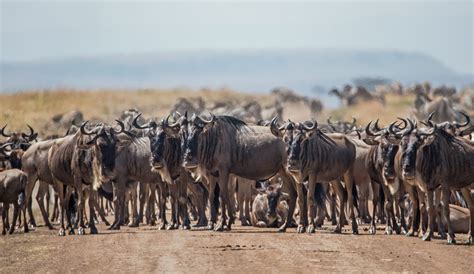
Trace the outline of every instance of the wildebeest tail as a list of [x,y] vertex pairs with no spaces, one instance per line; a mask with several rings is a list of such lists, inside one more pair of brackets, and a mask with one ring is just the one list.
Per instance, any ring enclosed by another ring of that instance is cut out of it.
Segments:
[[112,201],[113,199],[113,193],[108,192],[106,191],[101,187],[100,186],[97,190],[99,194],[100,195],[107,199],[107,200]]
[[352,189],[352,194],[354,203],[354,207],[355,206],[357,211],[359,212],[358,197],[358,191],[356,186],[353,182]]
[[20,207],[24,207],[23,206],[25,202],[25,190],[22,190],[18,196],[18,204]]

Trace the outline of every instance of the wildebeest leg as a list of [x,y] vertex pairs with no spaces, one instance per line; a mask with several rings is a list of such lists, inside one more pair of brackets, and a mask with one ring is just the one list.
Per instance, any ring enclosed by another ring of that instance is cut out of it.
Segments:
[[182,219],[182,228],[186,230],[191,229],[190,223],[191,224],[188,211],[187,198],[187,180],[185,180],[182,176],[177,182],[179,198],[178,196],[178,208],[180,215]]
[[59,199],[58,194],[56,191],[54,194],[54,200],[52,214],[51,218],[51,222],[57,221],[59,216],[59,210],[58,201]]
[[393,196],[387,186],[383,185],[382,186],[384,193],[385,198],[386,196],[385,205],[385,209],[387,216],[387,223],[385,233],[386,235],[390,235],[394,232],[392,231],[395,230],[397,234],[400,234],[400,230],[397,224],[394,211],[394,201]]
[[25,200],[25,203],[28,207],[28,211],[30,218],[29,224],[34,227],[38,226],[37,225],[32,209],[32,196],[30,196],[29,200]]
[[84,235],[84,212],[85,198],[82,187],[82,179],[79,177],[75,177],[77,178],[74,178],[76,192],[78,196],[77,202],[78,216],[79,223],[78,230],[78,235]]
[[[93,185],[90,185],[89,202],[89,222],[90,234],[98,234],[97,227],[96,229],[95,222],[93,216],[95,215],[94,212],[94,208],[96,207],[96,203],[94,202],[96,198],[96,192],[93,188]],[[99,209],[99,213],[100,215],[100,211]]]
[[16,203],[12,204],[14,205],[13,216],[11,226],[10,224],[9,234],[13,234],[13,233],[15,229],[16,224],[18,217],[19,210],[20,208],[18,204]]
[[[241,223],[241,226],[247,226],[246,220],[244,214],[244,196],[242,192],[242,190],[238,191],[237,192],[237,202],[239,214],[239,219]],[[242,183],[241,181],[237,181],[238,186],[236,187],[240,188],[242,187]]]
[[216,183],[216,182],[215,178],[211,177],[208,181],[209,185],[209,197],[210,217],[210,222],[208,225],[208,230],[214,230],[214,228],[217,222],[217,218],[218,204],[219,206],[218,199],[220,190]]
[[[49,229],[53,229],[53,227],[50,222],[49,219],[48,209],[45,209],[44,200],[44,199],[46,195],[49,191],[49,186],[47,183],[40,181],[40,182],[36,198],[38,204],[45,224]],[[49,207],[49,198],[47,198],[46,201],[47,207]]]
[[[280,170],[279,174],[283,181],[283,184],[286,185],[289,197],[288,208],[288,214],[283,224],[279,227],[278,232],[285,232],[287,228],[288,227],[292,224],[293,220],[294,211],[295,211],[298,194],[298,187],[301,187],[301,185],[298,185],[291,177],[287,176],[285,172]],[[252,216],[253,218],[253,213]]]
[[49,219],[50,211],[50,204],[51,194],[49,184],[46,184],[45,182],[46,187],[45,185],[45,197],[46,199],[45,198],[46,205],[45,203],[46,207],[46,214]]
[[205,210],[206,210],[206,199],[204,191],[206,191],[201,187],[200,183],[195,183],[192,182],[188,183],[188,188],[193,195],[196,201],[196,205],[198,216],[198,223],[193,226],[198,227],[207,226],[207,218]]
[[[4,203],[3,208],[5,210],[3,214],[2,213],[2,218],[4,215],[5,219],[5,229],[8,230],[10,229],[9,215],[9,211],[10,205],[9,203]],[[15,224],[11,224],[12,226],[17,225]]]
[[97,209],[99,216],[106,226],[108,226],[110,225],[106,218],[106,213],[104,209],[103,204],[103,199],[101,199],[101,203],[102,205],[99,205],[98,199],[99,201],[98,192],[92,188],[91,191],[91,193],[89,199],[92,199],[92,203],[94,208]]
[[65,211],[67,206],[65,196],[64,188],[62,184],[58,182],[54,182],[54,187],[57,193],[58,193],[60,212],[59,216],[60,220],[60,223],[59,236],[65,236],[64,216]]
[[[234,205],[232,205],[229,195],[229,191],[228,187],[229,181],[229,175],[226,170],[220,173],[218,182],[222,204],[221,217],[221,222],[215,229],[215,231],[231,230],[231,226],[234,222],[234,214],[233,209]],[[226,210],[227,208],[227,213],[229,220],[227,221]]]
[[8,226],[6,218],[7,215],[8,217],[8,210],[7,212],[6,208],[8,205],[8,203],[3,203],[2,212],[2,221],[3,225],[2,230],[2,235],[6,235],[7,226]]
[[27,184],[25,188],[25,203],[23,207],[28,207],[28,211],[30,219],[30,223],[35,223],[34,216],[32,210],[30,212],[29,203],[29,202],[31,199],[34,187],[38,178],[36,173],[30,173],[27,179]]
[[447,239],[445,230],[442,219],[442,215],[443,211],[441,203],[442,187],[439,187],[439,188],[435,190],[435,197],[436,217],[436,223],[438,230],[438,234],[441,238],[442,239]]
[[159,201],[158,200],[159,206],[159,215],[161,220],[161,224],[159,227],[160,230],[165,229],[168,223],[167,224],[166,211],[166,197],[167,199],[166,185],[163,181],[162,183],[158,185],[159,197],[158,195]]
[[168,183],[168,187],[170,192],[171,215],[171,222],[169,226],[166,228],[169,230],[177,229],[179,226],[179,214],[178,209],[179,211],[178,202],[178,197],[179,197],[177,184],[173,183],[172,185]]
[[156,193],[156,184],[154,183],[150,183],[152,184],[148,184],[149,191],[148,192],[147,211],[148,214],[146,215],[149,215],[149,220],[146,222],[150,224],[148,225],[155,226],[156,224],[155,203]]
[[474,239],[474,202],[471,196],[471,192],[470,187],[466,187],[462,189],[462,193],[465,200],[468,206],[470,214],[470,225],[468,234],[468,238],[466,242],[468,244],[472,244]]
[[138,190],[138,182],[134,182],[128,191],[130,199],[132,211],[132,216],[128,218],[130,219],[129,227],[138,227],[139,225],[139,214],[138,210],[139,202],[138,200],[139,196],[137,192]]
[[346,219],[345,216],[345,210],[346,206],[347,196],[346,192],[341,182],[337,181],[333,181],[332,184],[333,187],[339,200],[339,214],[338,223],[334,231],[336,233],[341,233]]
[[419,188],[417,189],[419,205],[420,213],[420,222],[419,237],[423,237],[423,236],[428,228],[428,216],[426,200],[426,193],[424,192]]
[[414,236],[415,232],[417,232],[419,228],[419,214],[420,216],[419,203],[418,197],[419,196],[415,195],[416,189],[412,186],[406,185],[405,188],[409,195],[410,199],[412,202],[412,217],[410,218],[409,229],[407,233],[406,232],[406,236]]
[[65,207],[61,210],[66,212],[67,226],[69,229],[69,235],[71,235],[75,234],[74,229],[74,225],[72,213],[70,210],[69,205],[70,205],[70,201],[72,197],[74,190],[72,187],[67,186],[63,185],[63,188],[65,188]]
[[250,189],[250,193],[246,193],[246,195],[244,199],[245,213],[245,217],[248,225],[252,224],[251,223],[250,218],[251,202],[252,194],[251,196],[251,191]]
[[436,213],[436,209],[434,205],[434,192],[429,190],[428,190],[426,194],[427,196],[427,201],[428,221],[428,228],[422,239],[424,241],[430,241],[433,235],[435,222]]
[[369,230],[369,234],[375,235],[376,233],[376,224],[375,219],[377,211],[377,205],[379,198],[379,188],[380,186],[376,183],[372,181],[371,184],[373,194],[372,201],[372,215],[371,222]]
[[125,203],[126,181],[119,177],[113,184],[113,192],[115,220],[111,227],[109,229],[115,230],[119,230],[123,220],[124,214],[123,216],[124,211]]
[[[451,191],[448,187],[442,187],[442,198],[441,203],[443,216],[445,223],[446,221],[448,231],[447,240],[448,244],[453,244],[456,242],[454,232],[451,223],[450,219],[449,202]],[[441,220],[437,221],[442,225],[442,224]]]
[[[354,197],[352,194],[352,188],[355,187],[353,177],[348,173],[352,172],[350,171],[344,175],[344,182],[346,183],[346,187],[348,199],[349,212],[351,220],[352,226],[352,234],[356,235],[356,234],[360,233],[358,231],[358,226],[355,218],[354,205]],[[342,207],[341,212],[343,212],[345,208],[346,207]]]
[[330,201],[331,223],[333,225],[337,225],[337,215],[336,210],[337,212],[337,197],[336,192],[334,189],[333,182],[330,183],[332,190],[333,188],[333,192],[329,194],[330,196]]
[[314,222],[316,203],[314,198],[315,188],[316,190],[317,179],[316,175],[312,174],[309,177],[308,183],[307,200],[308,211],[309,223],[307,228],[307,232],[310,233],[314,233],[315,231],[315,226]]
[[141,182],[139,184],[139,202],[138,215],[136,220],[137,224],[143,223],[143,217],[144,207],[146,203],[147,197],[147,184],[149,183]]

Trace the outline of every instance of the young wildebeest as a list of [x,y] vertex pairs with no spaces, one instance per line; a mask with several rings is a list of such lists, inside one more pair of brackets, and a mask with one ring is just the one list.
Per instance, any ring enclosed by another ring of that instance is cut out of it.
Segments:
[[[280,231],[284,231],[291,222],[290,216],[294,213],[296,197],[294,182],[286,173],[284,168],[287,158],[284,142],[271,134],[269,128],[260,126],[249,126],[244,122],[234,117],[228,116],[213,116],[208,122],[199,116],[193,115],[189,129],[189,134],[185,144],[185,149],[183,165],[190,172],[206,178],[209,183],[210,202],[214,201],[216,183],[218,184],[222,201],[221,222],[214,230],[219,231],[230,229],[234,221],[233,207],[230,203],[228,184],[231,174],[254,181],[265,180],[278,174],[283,178],[285,184],[290,185],[290,200],[288,217],[285,223],[280,227]],[[226,209],[230,219],[227,223]],[[211,228],[213,220],[211,213]]]
[[[356,155],[356,149],[354,143],[346,136],[342,134],[325,134],[317,129],[317,122],[313,121],[312,122],[298,123],[294,131],[291,143],[289,147],[289,154],[287,166],[288,170],[297,180],[301,185],[304,181],[308,181],[308,193],[315,193],[316,185],[319,182],[328,182],[337,180],[343,176],[346,187],[351,192],[354,183],[353,172],[353,167]],[[316,203],[313,195],[307,195],[307,203],[309,224],[307,228],[308,233],[315,233],[315,223],[314,223]],[[348,200],[350,215],[352,222],[352,230],[354,234],[358,233],[357,223],[355,219],[353,195],[348,195]],[[301,223],[298,227],[298,232],[303,232],[306,228]],[[344,216],[344,210],[340,210],[340,217]],[[343,227],[338,227],[338,231]]]
[[7,222],[6,221],[8,213],[9,204],[13,204],[14,208],[12,223],[10,225],[9,234],[13,234],[16,224],[17,219],[21,208],[23,208],[23,220],[24,232],[28,232],[28,227],[26,221],[26,211],[23,205],[25,201],[25,189],[27,181],[27,178],[25,173],[17,169],[12,169],[0,172],[0,200],[3,204],[2,215],[3,227],[2,234],[5,235],[6,233]]
[[282,184],[268,184],[270,185],[265,185],[261,188],[256,190],[259,192],[252,203],[251,220],[252,225],[256,227],[278,227],[282,225],[287,218],[288,210],[288,195],[282,192]]
[[474,231],[474,204],[470,195],[469,187],[474,181],[474,142],[458,137],[452,135],[434,125],[429,129],[425,129],[417,128],[416,124],[409,120],[409,127],[401,132],[392,132],[400,140],[401,152],[401,161],[403,172],[403,176],[405,180],[415,180],[419,187],[427,193],[428,224],[428,229],[422,239],[426,241],[431,239],[434,230],[436,210],[434,206],[434,192],[437,187],[441,186],[443,199],[442,203],[443,211],[443,215],[448,227],[448,243],[455,243],[454,235],[449,216],[449,199],[451,189],[461,189],[470,211],[470,229],[467,243],[472,243]]

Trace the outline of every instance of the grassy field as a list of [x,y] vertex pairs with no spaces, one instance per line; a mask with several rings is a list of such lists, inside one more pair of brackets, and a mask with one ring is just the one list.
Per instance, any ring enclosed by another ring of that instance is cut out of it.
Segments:
[[[160,90],[156,89],[132,90],[85,90],[57,89],[49,90],[26,91],[13,94],[1,94],[0,98],[3,106],[0,112],[0,124],[8,123],[8,131],[25,130],[25,124],[30,124],[42,134],[61,133],[57,132],[45,131],[45,126],[54,115],[75,110],[81,111],[84,115],[85,119],[106,121],[112,121],[119,116],[122,111],[133,107],[138,108],[147,117],[162,117],[166,115],[178,97],[194,98],[200,96],[208,103],[219,101],[232,100],[241,102],[253,99],[264,105],[271,104],[274,99],[268,94],[249,94],[226,89],[216,90],[200,90],[176,89]],[[414,99],[410,96],[402,96],[388,95],[385,106],[377,102],[368,102],[354,106],[331,109],[326,109],[317,119],[324,122],[329,115],[336,119],[343,119],[350,120],[352,116],[356,117],[360,123],[364,124],[371,120],[380,118],[382,123],[388,123],[398,116],[407,117]],[[309,118],[309,110],[306,106],[299,104],[286,104],[284,112],[285,118],[290,118],[296,121]]]

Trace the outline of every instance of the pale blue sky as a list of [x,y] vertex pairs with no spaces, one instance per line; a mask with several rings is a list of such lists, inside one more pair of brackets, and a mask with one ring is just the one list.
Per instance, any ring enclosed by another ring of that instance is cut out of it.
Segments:
[[433,56],[459,72],[474,73],[473,62],[473,1],[418,1],[376,1],[372,2],[344,1],[292,3],[284,2],[223,2],[217,3],[197,1],[173,3],[167,2],[67,1],[58,2],[44,1],[1,1],[1,46],[0,57],[3,62],[36,60],[41,59],[109,55],[119,53],[128,54],[163,51],[213,49],[217,50],[264,49],[288,49],[299,48],[312,49],[327,48],[350,49],[391,49],[422,52]]

